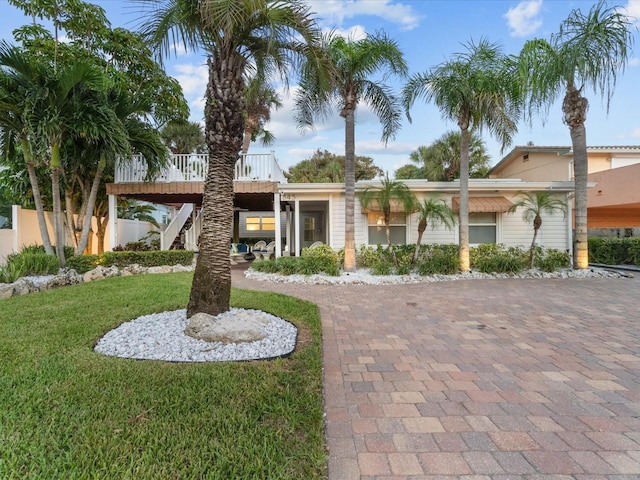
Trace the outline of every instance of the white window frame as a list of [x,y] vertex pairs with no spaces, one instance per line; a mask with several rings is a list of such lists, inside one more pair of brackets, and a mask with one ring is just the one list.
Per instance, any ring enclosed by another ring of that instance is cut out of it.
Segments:
[[[495,243],[497,244],[501,243],[502,239],[501,222],[501,213],[497,212],[469,212],[469,230],[473,226],[495,226]],[[495,222],[490,223],[488,222],[476,222],[472,223],[471,216],[474,213],[493,213],[495,216]],[[469,246],[474,247],[480,245],[480,243],[472,243],[470,237],[469,242]]]
[[[404,243],[405,245],[409,243],[409,239],[411,220],[411,215],[405,213],[399,212],[392,212],[392,215],[404,215],[404,224],[397,224],[391,223],[390,227],[404,227],[405,230],[404,235]],[[382,212],[372,211],[364,214],[364,223],[366,227],[366,238],[367,246],[375,246],[379,243],[373,244],[370,242],[369,227],[376,227],[380,226],[384,227],[384,220],[381,226],[378,222],[374,223],[369,223],[369,213],[375,215],[379,217],[383,217]],[[389,246],[385,243],[380,243],[381,246]]]

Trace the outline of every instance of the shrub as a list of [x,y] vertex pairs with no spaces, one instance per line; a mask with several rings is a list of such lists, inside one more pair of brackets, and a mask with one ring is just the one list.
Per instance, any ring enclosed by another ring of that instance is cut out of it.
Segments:
[[12,283],[21,277],[36,275],[49,275],[58,273],[59,269],[59,264],[56,256],[47,254],[28,247],[19,253],[8,255],[6,266],[0,268],[0,283]]
[[304,256],[300,257],[282,257],[272,260],[257,260],[253,262],[252,267],[255,271],[266,273],[278,273],[284,275],[291,275],[295,274],[310,275],[322,273],[334,276],[339,275],[339,269],[337,263],[337,255],[334,251],[333,255]]
[[74,269],[77,273],[84,273],[93,269],[100,265],[104,265],[105,258],[101,255],[75,255],[67,259],[65,266],[70,269]]
[[147,267],[167,265],[191,265],[193,260],[194,252],[189,250],[165,250],[161,251],[134,251],[112,252],[106,252],[102,255],[104,258],[104,263],[100,263],[105,266],[115,266],[122,268],[132,264],[137,264],[143,267]]
[[513,273],[521,271],[526,268],[527,262],[527,253],[522,247],[511,247],[507,248],[502,244],[482,244],[469,250],[472,268],[484,273]]
[[421,245],[421,253],[416,268],[419,275],[452,274],[457,273],[459,269],[459,249],[458,245],[447,245],[431,244],[431,245]]
[[570,256],[568,252],[564,252],[556,249],[544,249],[539,248],[539,253],[537,250],[534,265],[541,270],[547,272],[553,272],[560,269],[570,267]]
[[628,238],[589,238],[588,242],[589,254],[589,261],[592,263],[598,263],[612,265],[628,264],[633,265],[640,266],[640,238],[636,237],[630,237]]
[[365,268],[371,268],[380,261],[379,260],[381,248],[380,244],[376,248],[362,244],[359,249],[356,253],[356,263],[358,267]]

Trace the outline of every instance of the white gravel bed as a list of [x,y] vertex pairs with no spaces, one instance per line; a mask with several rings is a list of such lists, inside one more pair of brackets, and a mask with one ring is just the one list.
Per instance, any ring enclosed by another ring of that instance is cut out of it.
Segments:
[[226,344],[219,342],[208,342],[185,335],[184,331],[188,323],[185,309],[164,312],[143,316],[122,324],[109,332],[99,340],[95,347],[95,351],[104,355],[135,359],[160,360],[174,362],[197,362],[242,361],[273,358],[288,355],[294,350],[297,336],[297,329],[293,324],[275,316],[262,311],[234,308],[219,316],[244,316],[259,317],[269,322],[266,327],[259,329],[267,336],[260,341],[234,344]]
[[600,268],[591,268],[584,270],[565,269],[549,273],[534,269],[512,274],[490,274],[479,272],[469,272],[450,275],[440,275],[422,276],[417,274],[401,275],[372,275],[369,269],[361,269],[351,273],[343,272],[338,276],[330,276],[325,274],[307,275],[284,275],[258,272],[250,268],[245,271],[245,278],[280,283],[299,283],[321,285],[331,284],[342,285],[379,285],[427,283],[462,280],[524,278],[548,279],[559,278],[619,278],[624,276],[617,272]]

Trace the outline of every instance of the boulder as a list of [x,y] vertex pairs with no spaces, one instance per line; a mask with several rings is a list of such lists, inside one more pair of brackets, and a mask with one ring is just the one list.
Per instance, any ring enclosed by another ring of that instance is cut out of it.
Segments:
[[193,271],[193,267],[191,266],[185,266],[178,264],[173,266],[172,266],[171,270],[173,273],[182,272]]
[[189,324],[185,330],[186,335],[209,342],[221,342],[226,344],[233,343],[247,343],[261,340],[267,336],[258,329],[267,325],[266,319],[261,321],[251,317],[241,318],[229,316],[214,316],[204,313],[197,313],[190,318]]
[[4,299],[12,297],[14,291],[13,284],[1,283],[0,284],[0,299]]
[[83,276],[83,282],[89,282],[97,280],[119,276],[120,274],[119,268],[115,266],[107,267],[99,266],[94,269],[87,272]]
[[160,274],[171,273],[172,271],[172,267],[167,265],[163,266],[156,266],[150,267],[147,269],[147,273],[152,274]]

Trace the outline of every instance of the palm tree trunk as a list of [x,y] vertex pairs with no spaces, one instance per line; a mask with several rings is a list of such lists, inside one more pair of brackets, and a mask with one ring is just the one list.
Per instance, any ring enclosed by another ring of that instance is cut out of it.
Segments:
[[60,173],[60,145],[54,142],[51,146],[51,173],[52,193],[53,215],[55,246],[56,253],[60,267],[64,267],[65,262],[64,249],[64,232],[62,218],[59,177]]
[[353,108],[349,108],[344,110],[345,126],[345,246],[344,269],[347,273],[356,271],[355,245],[355,121]]
[[419,256],[419,254],[421,243],[422,238],[427,226],[427,222],[425,221],[420,221],[418,227],[418,236],[412,262],[414,265],[417,261]]
[[588,245],[587,222],[587,195],[588,165],[586,141],[586,130],[584,125],[588,103],[586,99],[582,97],[579,90],[569,85],[563,103],[564,122],[569,125],[573,151],[575,195],[574,199],[575,205],[574,263],[574,269],[588,269]]
[[86,209],[83,222],[80,240],[77,246],[76,254],[78,255],[82,254],[87,248],[93,215],[95,204],[100,183],[104,169],[106,165],[106,157],[102,154],[93,181],[89,197],[87,200]]
[[50,239],[49,233],[46,222],[43,204],[34,165],[31,156],[31,150],[28,142],[25,138],[21,138],[21,143],[24,159],[26,164],[34,201],[37,217],[39,227],[44,248],[47,254],[53,255],[54,251]]
[[534,234],[531,245],[530,249],[529,258],[529,269],[533,269],[534,265],[534,261],[536,244],[536,240],[539,228],[534,227]]
[[459,259],[459,265],[460,271],[465,272],[470,270],[469,245],[469,164],[470,133],[468,128],[461,128],[460,155],[460,191],[459,214],[459,244],[460,248]]
[[199,312],[215,315],[228,311],[231,291],[231,277],[229,247],[232,231],[233,209],[234,202],[233,179],[234,167],[241,149],[244,129],[244,119],[242,113],[244,109],[243,91],[244,85],[242,74],[244,70],[244,59],[236,54],[230,53],[226,55],[214,55],[208,60],[209,72],[209,79],[206,96],[207,102],[205,110],[206,136],[209,149],[209,169],[205,180],[202,210],[203,219],[199,250],[187,311],[188,318]]
[[68,186],[65,190],[65,202],[66,224],[68,232],[69,238],[72,238],[73,246],[77,248],[78,242],[78,236],[77,227],[74,218],[74,213],[73,190]]

